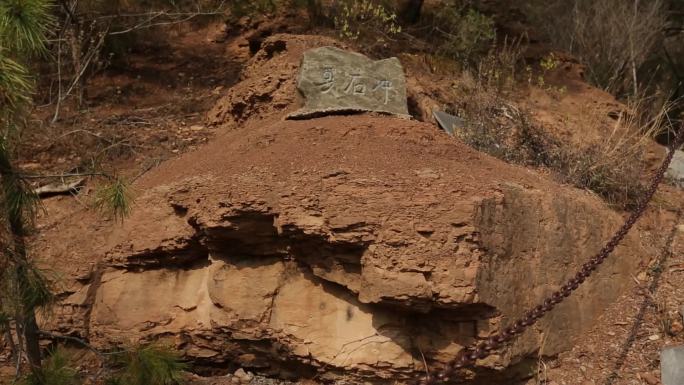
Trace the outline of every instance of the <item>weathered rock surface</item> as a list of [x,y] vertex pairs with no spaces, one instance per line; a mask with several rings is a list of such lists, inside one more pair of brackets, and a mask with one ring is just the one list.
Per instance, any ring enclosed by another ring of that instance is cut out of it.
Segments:
[[291,114],[290,118],[298,118],[329,113],[352,111],[369,111],[389,113],[407,117],[408,113],[406,91],[406,82],[401,64],[396,57],[374,61],[363,55],[333,47],[322,47],[309,50],[304,53],[299,73],[297,87],[306,100],[303,108]]
[[661,353],[661,376],[663,385],[678,385],[684,383],[684,346],[671,346],[663,349]]
[[681,188],[684,188],[684,151],[678,150],[675,153],[666,175],[672,182],[672,183]]
[[[131,218],[111,232],[104,248],[91,250],[89,261],[101,261],[91,278],[76,283],[64,305],[82,307],[87,315],[87,326],[73,329],[98,345],[173,335],[179,348],[192,358],[217,365],[231,361],[272,374],[323,372],[322,377],[396,378],[423,370],[421,351],[433,368],[446,362],[464,345],[486,337],[543,298],[596,250],[622,220],[597,199],[578,191],[559,187],[544,178],[477,153],[447,138],[431,125],[396,119],[361,117],[332,117],[308,121],[284,122],[229,135],[201,151],[167,163],[144,178],[138,189],[144,191]],[[547,333],[545,351],[548,355],[565,348],[630,282],[613,278],[631,274],[646,253],[639,237],[634,234],[580,291],[500,355],[480,363],[481,367],[502,368],[538,350],[541,332]]]
[[[351,116],[294,121],[262,120],[251,114],[239,127],[197,151],[169,161],[142,177],[135,186],[140,195],[132,215],[121,227],[101,222],[94,216],[75,222],[64,221],[42,233],[35,248],[43,260],[54,262],[65,278],[63,300],[47,326],[58,332],[78,335],[98,346],[167,337],[197,364],[217,368],[238,366],[287,379],[305,377],[385,384],[424,372],[423,354],[430,369],[444,365],[465,345],[488,337],[553,291],[598,249],[623,220],[591,194],[555,184],[548,178],[524,168],[508,165],[464,146],[430,124],[387,117]],[[547,356],[564,349],[632,282],[630,276],[654,250],[648,240],[635,230],[580,290],[499,354],[477,363],[481,384],[525,374],[526,357],[535,355],[543,342]],[[283,102],[278,118],[295,107],[285,99],[285,89],[294,85],[284,79],[263,103]],[[274,69],[279,59],[292,59],[286,50],[255,61],[265,72]],[[231,95],[211,115],[213,119],[228,115],[238,96]],[[258,70],[250,66],[245,73],[254,73],[236,88],[255,92]],[[264,41],[264,48],[274,45],[279,37]],[[267,111],[259,102],[251,107],[253,111]],[[296,66],[282,70],[296,73]]]

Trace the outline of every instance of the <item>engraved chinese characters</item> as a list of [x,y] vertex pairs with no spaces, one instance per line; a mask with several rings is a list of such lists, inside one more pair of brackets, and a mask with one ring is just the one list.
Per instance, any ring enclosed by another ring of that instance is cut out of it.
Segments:
[[305,98],[304,108],[290,115],[289,118],[302,118],[329,113],[351,111],[376,111],[408,117],[406,94],[406,83],[402,66],[397,58],[392,58],[374,61],[362,55],[346,51],[333,47],[323,47],[310,50],[304,54],[298,80],[298,88]]

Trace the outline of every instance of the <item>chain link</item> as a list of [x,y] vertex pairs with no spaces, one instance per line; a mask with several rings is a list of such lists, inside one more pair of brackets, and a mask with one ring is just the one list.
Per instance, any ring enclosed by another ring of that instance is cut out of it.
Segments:
[[456,377],[459,370],[473,366],[478,359],[486,358],[503,345],[522,333],[570,295],[601,265],[623,239],[636,222],[643,214],[662,181],[676,151],[684,141],[684,124],[674,143],[669,148],[669,152],[661,165],[656,171],[649,188],[633,212],[619,229],[600,251],[581,267],[579,271],[558,290],[553,293],[540,304],[528,311],[520,318],[497,334],[489,337],[486,341],[474,344],[461,350],[454,359],[447,364],[444,368],[432,374],[427,375],[412,382],[413,385],[434,385],[448,382]]

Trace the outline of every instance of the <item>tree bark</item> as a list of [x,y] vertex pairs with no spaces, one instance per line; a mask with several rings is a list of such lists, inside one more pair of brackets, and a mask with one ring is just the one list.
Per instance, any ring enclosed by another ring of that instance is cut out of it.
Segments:
[[[25,214],[24,207],[20,207],[12,209],[5,213],[12,239],[12,256],[10,257],[17,266],[17,278],[19,287],[25,287],[27,282],[19,282],[22,280],[28,280],[28,275],[29,263],[26,246],[26,238]],[[35,313],[35,309],[32,304],[21,303],[21,308],[17,310],[16,318],[17,326],[17,334],[22,333],[25,345],[27,355],[31,369],[34,373],[39,374],[39,370],[42,362],[39,340],[39,330],[36,319]],[[6,178],[10,179],[19,178],[16,174],[9,157],[8,150],[0,144],[0,181]],[[17,191],[3,191],[4,195],[11,195]],[[10,185],[16,188],[12,183],[2,183],[3,188]],[[23,297],[23,292],[17,294]]]

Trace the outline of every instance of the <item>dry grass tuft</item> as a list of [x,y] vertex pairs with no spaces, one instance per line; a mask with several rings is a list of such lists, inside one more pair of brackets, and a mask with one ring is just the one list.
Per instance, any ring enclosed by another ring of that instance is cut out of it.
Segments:
[[[592,191],[611,204],[623,209],[633,209],[646,190],[643,177],[647,170],[643,156],[656,135],[671,124],[668,117],[671,106],[665,106],[654,116],[646,118],[640,114],[646,102],[642,99],[629,103],[603,141],[577,145],[559,140],[533,119],[529,113],[502,98],[499,86],[474,78],[466,73],[458,80],[454,98],[460,100],[453,104],[449,112],[464,118],[467,122],[456,134],[459,139],[474,148],[511,163],[549,169],[561,182]],[[605,130],[605,127],[597,127],[596,131]],[[594,119],[595,124],[601,124],[599,119]]]

